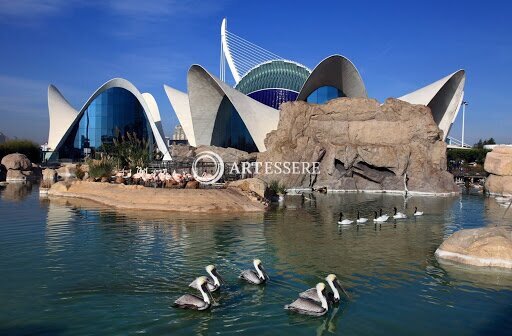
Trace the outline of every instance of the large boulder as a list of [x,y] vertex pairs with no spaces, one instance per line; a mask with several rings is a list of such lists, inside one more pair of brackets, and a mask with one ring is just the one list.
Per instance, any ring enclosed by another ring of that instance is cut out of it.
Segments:
[[382,105],[374,99],[360,98],[339,98],[320,105],[298,101],[285,103],[281,107],[280,119],[277,130],[270,132],[265,139],[267,151],[258,154],[258,161],[275,163],[280,162],[319,163],[318,174],[314,174],[311,165],[308,170],[297,173],[262,172],[260,176],[267,181],[276,180],[288,188],[298,188],[327,187],[327,189],[401,191],[406,189],[410,191],[432,193],[455,193],[460,192],[451,175],[446,169],[446,144],[442,139],[442,132],[434,121],[430,109],[422,105],[413,105],[397,99],[388,99]]
[[1,161],[1,164],[8,170],[31,170],[32,168],[32,164],[30,160],[23,154],[17,153],[12,153],[14,154],[9,154],[3,157]]
[[35,177],[33,172],[29,170],[28,171],[18,170],[9,169],[7,172],[6,177],[6,181],[10,182],[25,181],[29,179],[33,179]]
[[484,168],[488,173],[496,175],[505,176],[512,176],[512,147],[502,146],[497,146],[492,151],[487,154],[485,159]]
[[485,184],[486,191],[492,194],[505,195],[512,195],[512,147],[506,146],[496,146],[491,152],[487,153],[484,165],[484,169],[490,174],[487,178]]
[[512,232],[511,228],[505,227],[493,227],[491,228],[485,228],[461,230],[453,234],[446,240],[441,245],[435,252],[436,257],[441,260],[447,260],[470,265],[479,266],[496,267],[512,269]]
[[44,169],[42,173],[42,179],[46,181],[56,182],[57,181],[57,177],[58,175],[56,170],[55,169],[47,168],[48,169]]
[[234,181],[229,183],[228,187],[238,188],[246,192],[253,192],[262,198],[265,198],[267,193],[268,185],[264,180],[257,178],[250,178],[241,180]]
[[61,167],[57,169],[58,176],[62,178],[66,178],[75,177],[76,175],[76,164],[66,164]]
[[252,156],[249,153],[238,149],[232,148],[227,148],[212,146],[200,145],[202,146],[197,147],[195,152],[197,156],[198,155],[206,151],[210,151],[215,153],[220,156],[225,163],[238,163],[246,160]]
[[512,176],[504,176],[494,175],[490,174],[486,179],[485,183],[485,187],[488,192],[492,194],[501,195],[512,195]]

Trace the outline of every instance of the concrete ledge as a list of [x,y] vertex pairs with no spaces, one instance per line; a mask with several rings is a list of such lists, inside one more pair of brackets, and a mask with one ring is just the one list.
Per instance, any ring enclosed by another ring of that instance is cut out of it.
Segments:
[[149,188],[141,186],[78,181],[70,182],[61,182],[55,183],[48,192],[49,197],[65,197],[86,199],[119,209],[183,212],[198,213],[218,213],[229,212],[233,213],[254,212],[261,212],[265,209],[264,205],[251,199],[241,191],[235,188],[221,189],[173,189]]

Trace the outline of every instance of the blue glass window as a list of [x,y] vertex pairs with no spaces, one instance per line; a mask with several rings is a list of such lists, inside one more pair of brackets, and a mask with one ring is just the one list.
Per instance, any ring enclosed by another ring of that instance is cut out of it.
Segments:
[[249,152],[254,152],[258,151],[257,147],[254,142],[245,124],[232,104],[227,97],[224,97],[219,107],[213,130],[211,144],[215,146],[224,147],[230,147]]
[[333,99],[346,96],[342,91],[335,87],[331,86],[323,86],[318,88],[314,91],[308,96],[306,101],[309,103],[322,104],[332,99]]
[[134,133],[141,139],[144,138],[150,141],[150,147],[151,149],[154,141],[152,132],[148,121],[145,115],[143,108],[136,97],[130,92],[121,88],[110,88],[102,93],[94,99],[84,112],[81,118],[73,127],[64,143],[59,150],[59,158],[79,159],[87,142],[92,149],[97,149],[104,143],[111,143],[114,138],[118,138],[129,132]]
[[265,89],[263,90],[256,91],[248,94],[248,96],[268,106],[278,109],[282,103],[289,101],[295,101],[299,93],[284,89]]

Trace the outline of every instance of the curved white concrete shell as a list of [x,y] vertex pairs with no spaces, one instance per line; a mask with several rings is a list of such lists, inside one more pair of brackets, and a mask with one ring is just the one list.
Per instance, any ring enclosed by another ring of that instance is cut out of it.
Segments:
[[348,97],[367,97],[367,92],[363,81],[358,71],[352,62],[347,58],[341,55],[331,55],[320,62],[313,70],[311,74],[302,87],[298,96],[297,100],[306,101],[309,95],[321,86],[331,86],[340,90]]
[[152,117],[156,126],[159,131],[160,135],[164,140],[165,136],[163,130],[161,121],[161,117],[158,106],[154,97],[149,93],[142,93],[142,97],[143,97],[147,104]]
[[54,124],[54,127],[50,126],[49,140],[48,144],[51,151],[56,152],[65,140],[73,127],[80,119],[89,106],[100,94],[109,89],[114,87],[125,89],[135,96],[141,105],[151,128],[156,143],[159,149],[163,154],[163,160],[172,160],[162,134],[155,122],[155,117],[159,118],[159,112],[153,97],[146,93],[149,103],[133,84],[126,80],[121,78],[115,78],[106,82],[95,91],[79,111],[74,114],[74,118],[70,117],[73,113],[72,108],[56,88],[52,85],[49,86],[48,104],[50,120],[50,125]]
[[263,104],[253,99],[234,89],[211,74],[199,65],[194,65],[189,69],[188,76],[188,85],[190,109],[190,118],[192,122],[195,141],[197,145],[211,145],[215,123],[220,105],[224,98],[227,97],[238,113],[250,134],[259,151],[265,151],[264,139],[269,132],[276,129],[279,119],[279,111]]
[[49,85],[48,90],[48,99],[49,121],[49,126],[48,147],[52,149],[57,148],[60,141],[64,136],[73,122],[78,116],[79,112],[74,109],[54,85]]
[[446,138],[455,119],[463,99],[463,93],[466,75],[464,70],[459,70],[435,82],[420,89],[403,96],[398,99],[414,104],[420,104],[428,106],[431,110],[434,120],[443,132],[443,140]]
[[190,145],[196,147],[197,145],[194,133],[194,131],[190,109],[189,98],[187,94],[183,92],[165,85],[164,84],[164,89],[170,102],[173,109],[182,127],[185,134]]

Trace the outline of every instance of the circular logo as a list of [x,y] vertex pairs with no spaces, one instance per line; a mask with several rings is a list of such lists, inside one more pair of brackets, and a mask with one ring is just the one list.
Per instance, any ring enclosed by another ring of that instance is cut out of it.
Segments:
[[206,184],[212,184],[217,182],[223,176],[224,172],[224,163],[221,157],[217,154],[210,151],[206,151],[199,154],[194,160],[192,166],[192,173],[195,179],[200,182]]

